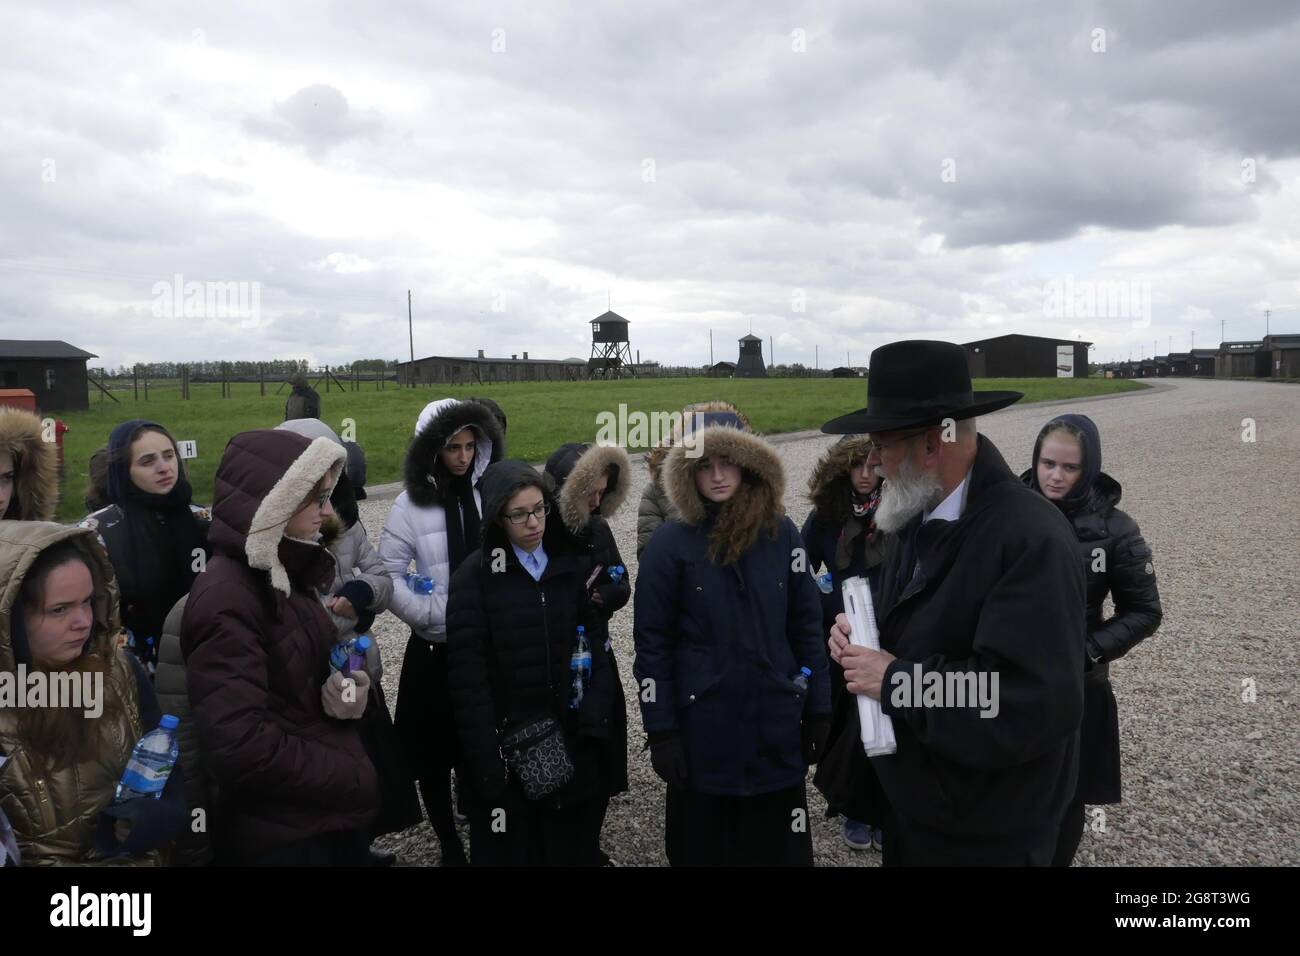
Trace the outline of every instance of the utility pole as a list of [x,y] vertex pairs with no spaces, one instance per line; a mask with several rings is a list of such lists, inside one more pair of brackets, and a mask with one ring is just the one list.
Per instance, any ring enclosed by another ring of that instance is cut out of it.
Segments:
[[710,358],[709,362],[711,368],[714,363],[713,350],[712,335],[712,331],[710,327],[709,332],[709,352]]
[[1266,321],[1266,338],[1269,334],[1269,322],[1271,315],[1271,309],[1265,309]]
[[1224,340],[1224,331],[1226,320],[1221,319],[1221,332],[1220,340],[1221,347]]
[[408,331],[410,350],[410,365],[408,369],[408,381],[414,388],[414,375],[413,326],[411,297],[411,290],[408,289]]
[[819,346],[815,345],[815,370],[819,370]]
[[774,358],[774,354],[773,337],[769,335],[769,363],[773,365],[775,364]]
[[1194,350],[1195,332],[1194,328],[1191,332],[1191,344],[1190,348],[1193,352]]

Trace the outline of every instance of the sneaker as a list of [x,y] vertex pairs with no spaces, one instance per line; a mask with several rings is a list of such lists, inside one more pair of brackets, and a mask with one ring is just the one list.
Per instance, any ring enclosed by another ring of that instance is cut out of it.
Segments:
[[872,846],[872,828],[864,823],[846,818],[841,825],[841,833],[845,843],[856,850],[869,850]]
[[883,830],[879,827],[873,827],[871,830],[871,844],[873,849],[879,852],[883,852]]

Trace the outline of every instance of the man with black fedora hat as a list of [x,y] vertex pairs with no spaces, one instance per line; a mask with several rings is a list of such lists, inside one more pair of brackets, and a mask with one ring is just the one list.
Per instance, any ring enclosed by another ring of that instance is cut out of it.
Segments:
[[897,753],[870,758],[891,806],[883,845],[886,865],[1049,865],[1060,821],[1075,788],[1082,703],[1085,585],[1070,526],[1052,504],[1019,482],[993,443],[977,433],[975,417],[1008,406],[1024,396],[1017,392],[974,392],[962,347],[945,342],[912,340],[883,345],[872,355],[867,407],[825,423],[823,433],[869,433],[874,446],[869,459],[885,481],[875,523],[890,536],[876,611],[881,651],[848,644],[848,619],[839,615],[829,640],[832,657],[844,668],[847,690],[878,699],[895,727]]

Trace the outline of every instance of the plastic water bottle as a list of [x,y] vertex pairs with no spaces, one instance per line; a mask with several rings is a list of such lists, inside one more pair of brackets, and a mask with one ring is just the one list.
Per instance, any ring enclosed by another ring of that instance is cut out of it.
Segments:
[[620,565],[609,568],[609,576],[611,583],[616,585],[620,583],[621,579],[626,572],[625,566]]
[[809,679],[812,675],[811,669],[805,666],[800,668],[799,673],[791,680],[796,688],[806,693],[809,686]]
[[365,670],[366,654],[371,649],[372,641],[368,635],[361,635],[352,642],[352,647],[348,654],[345,675],[354,671]]
[[355,638],[337,644],[331,649],[329,661],[331,672],[347,672],[349,662],[349,658],[354,646]]
[[827,594],[832,593],[833,589],[833,579],[831,574],[828,570],[816,578],[816,582],[820,591]]
[[421,576],[414,572],[409,572],[404,576],[408,587],[413,593],[424,595],[432,594],[434,589],[432,580],[430,578]]
[[157,728],[144,735],[134,746],[126,768],[116,789],[114,802],[119,803],[138,797],[160,798],[169,775],[179,758],[179,748],[176,740],[175,731],[179,723],[178,718],[172,715],[163,715]]
[[571,674],[571,687],[569,699],[569,709],[576,710],[580,707],[586,689],[589,684],[592,666],[591,648],[583,626],[578,626],[570,664]]

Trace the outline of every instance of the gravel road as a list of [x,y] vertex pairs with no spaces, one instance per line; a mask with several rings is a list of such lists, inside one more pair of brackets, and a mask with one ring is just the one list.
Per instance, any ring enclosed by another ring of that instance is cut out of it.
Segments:
[[[1111,669],[1120,712],[1125,802],[1094,810],[1075,861],[1079,866],[1300,864],[1300,803],[1297,771],[1300,646],[1300,498],[1295,475],[1300,456],[1300,388],[1287,385],[1209,380],[1177,380],[1150,390],[1102,399],[1016,406],[981,419],[979,425],[1017,472],[1027,467],[1037,429],[1056,413],[1078,410],[1094,418],[1103,437],[1104,469],[1124,485],[1122,507],[1136,519],[1153,550],[1165,615],[1160,631]],[[644,754],[632,674],[632,615],[630,603],[610,624],[629,701],[631,791],[611,804],[601,844],[622,865],[663,865],[663,787]],[[813,462],[835,438],[807,432],[776,439],[787,470],[786,509],[800,525],[809,509],[804,495]],[[840,840],[838,821],[824,820],[824,803],[809,783],[815,855],[819,866],[878,866],[879,853],[853,851]],[[385,691],[394,706],[407,628],[386,612],[374,624],[385,662]],[[410,865],[437,864],[437,845],[427,822],[381,841]],[[637,460],[634,489],[612,524],[626,563],[635,578],[635,510],[647,473]],[[362,519],[376,542],[392,500],[382,488],[362,505]]]

